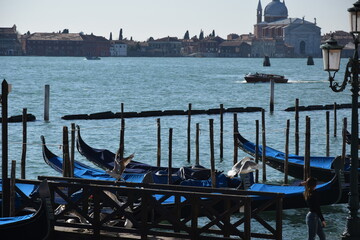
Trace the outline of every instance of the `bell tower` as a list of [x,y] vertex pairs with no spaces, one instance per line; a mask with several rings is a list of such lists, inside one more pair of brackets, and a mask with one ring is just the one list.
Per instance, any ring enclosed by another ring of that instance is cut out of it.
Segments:
[[257,10],[257,24],[261,23],[262,21],[262,10],[261,1],[259,0]]

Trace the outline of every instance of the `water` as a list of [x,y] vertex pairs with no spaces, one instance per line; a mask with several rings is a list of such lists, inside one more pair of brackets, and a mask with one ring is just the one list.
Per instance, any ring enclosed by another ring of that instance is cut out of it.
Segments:
[[[323,71],[321,59],[314,59],[315,66],[306,66],[306,59],[271,59],[271,67],[262,67],[262,59],[180,58],[103,58],[99,61],[88,61],[83,58],[69,57],[0,57],[0,78],[13,85],[9,98],[9,116],[22,114],[23,108],[37,117],[37,121],[28,123],[27,166],[26,170],[27,178],[35,179],[40,175],[60,175],[44,163],[42,158],[40,136],[44,135],[51,150],[61,156],[62,132],[63,126],[69,126],[73,122],[81,126],[83,139],[91,146],[115,151],[119,145],[120,127],[120,119],[64,121],[60,118],[65,115],[91,113],[106,111],[120,112],[121,103],[124,103],[125,111],[136,112],[154,110],[186,110],[191,102],[193,109],[205,109],[218,108],[221,103],[225,108],[236,107],[262,107],[269,110],[270,84],[246,84],[243,76],[250,72],[264,72],[282,74],[289,78],[289,84],[275,84],[275,113],[266,112],[267,145],[280,150],[284,149],[286,120],[291,119],[290,152],[294,152],[294,113],[282,111],[295,105],[295,98],[300,99],[300,105],[317,105],[351,103],[350,87],[341,93],[334,93],[328,88],[327,73]],[[214,118],[216,168],[226,172],[232,167],[233,147],[232,138],[233,114],[227,113],[224,117],[224,159],[219,159],[220,129],[218,115],[192,115],[192,140],[191,159],[195,160],[195,125],[199,122],[201,127],[200,144],[200,162],[205,166],[209,166],[209,119]],[[135,153],[135,160],[156,165],[157,135],[156,118],[126,119],[125,150],[127,154]],[[169,128],[173,128],[173,163],[176,167],[187,165],[187,116],[168,116],[161,119],[163,165],[166,165]],[[305,116],[311,117],[311,155],[325,155],[326,146],[325,125],[325,111],[300,112],[300,153],[303,154],[305,125]],[[284,210],[283,233],[285,239],[303,239],[306,231],[305,217],[307,210]],[[347,212],[346,205],[334,205],[321,208],[328,223],[326,230],[328,239],[337,239],[344,229]],[[9,161],[14,160],[20,165],[22,141],[22,123],[10,123],[9,128]],[[255,120],[261,120],[261,113],[238,113],[239,131],[248,139],[254,141],[255,131]],[[341,126],[343,118],[347,116],[350,130],[351,109],[341,109],[337,111],[338,121],[338,138],[331,137],[330,154],[341,155]],[[50,122],[43,122],[44,84],[50,84]],[[268,168],[268,182],[281,183],[283,178],[281,173]],[[342,81],[346,59],[342,63],[342,70],[336,77]],[[89,164],[77,151],[75,155],[76,160]],[[247,155],[239,152],[239,159]],[[331,129],[333,127],[331,111]]]

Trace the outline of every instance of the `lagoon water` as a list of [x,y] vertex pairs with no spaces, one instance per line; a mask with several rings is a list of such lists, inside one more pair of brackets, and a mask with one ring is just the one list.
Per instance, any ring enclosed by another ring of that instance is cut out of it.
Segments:
[[[108,111],[119,112],[122,102],[126,112],[135,112],[155,110],[187,110],[190,102],[193,109],[205,109],[218,108],[220,104],[224,104],[224,108],[237,107],[263,107],[266,111],[266,119],[267,145],[284,151],[286,119],[291,119],[290,153],[294,153],[294,113],[283,110],[294,105],[297,97],[300,101],[300,105],[318,105],[351,103],[350,86],[342,93],[334,93],[328,86],[327,73],[322,70],[322,59],[314,59],[316,65],[306,66],[306,59],[271,59],[271,67],[262,67],[262,59],[218,58],[103,58],[99,61],[91,61],[76,57],[0,57],[0,79],[6,79],[12,86],[12,91],[9,95],[8,104],[9,116],[21,115],[24,107],[30,113],[36,116],[37,121],[28,123],[27,155],[26,178],[35,179],[40,175],[60,176],[43,162],[42,156],[40,136],[44,135],[50,149],[56,154],[62,155],[62,128],[75,123],[81,127],[84,140],[91,146],[115,151],[119,145],[120,127],[120,119],[100,120],[85,120],[65,121],[60,117],[70,114],[84,114]],[[219,159],[220,125],[219,115],[193,115],[191,121],[192,125],[191,160],[195,160],[195,123],[200,123],[201,132],[200,141],[200,161],[202,165],[209,167],[210,154],[209,143],[209,119],[214,119],[216,168],[226,172],[231,169],[233,159],[233,114],[228,113],[224,114],[224,159]],[[156,117],[126,119],[125,150],[127,154],[135,153],[135,160],[156,165],[157,143]],[[187,166],[187,116],[161,116],[162,160],[165,167],[168,156],[168,140],[169,128],[173,128],[173,166]],[[311,155],[324,156],[326,151],[325,120],[325,111],[300,112],[300,155],[304,154],[305,116],[311,117]],[[306,231],[305,216],[308,209],[284,210],[283,221],[283,239],[305,239]],[[322,207],[328,225],[325,230],[328,239],[338,239],[345,227],[347,212],[347,204]],[[281,74],[289,78],[289,84],[275,84],[275,110],[273,114],[269,114],[270,84],[249,84],[245,82],[244,75],[250,72],[261,72]],[[9,162],[15,159],[20,166],[22,143],[22,123],[9,123]],[[248,140],[255,141],[255,120],[261,120],[261,113],[238,113],[239,130]],[[341,154],[341,137],[342,119],[347,116],[349,130],[351,122],[351,109],[340,109],[337,113],[337,137],[330,136],[330,152],[332,156]],[[46,84],[50,84],[50,118],[48,122],[43,121],[44,103],[44,88]],[[284,175],[268,167],[268,183],[282,183]],[[342,81],[346,59],[342,60],[342,70],[337,75],[338,80]],[[76,160],[87,163],[85,159],[76,151],[75,156]],[[333,113],[330,112],[331,124],[331,132],[333,132]],[[239,159],[247,155],[239,151]]]

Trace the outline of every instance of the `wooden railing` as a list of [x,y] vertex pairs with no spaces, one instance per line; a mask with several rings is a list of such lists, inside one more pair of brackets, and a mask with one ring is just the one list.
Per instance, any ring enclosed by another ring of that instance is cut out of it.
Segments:
[[[100,237],[100,231],[113,232],[118,234],[129,233],[137,234],[141,233],[141,238],[146,239],[148,235],[193,239],[230,239],[234,238],[247,239],[259,238],[266,239],[282,239],[282,195],[274,193],[264,193],[224,189],[215,189],[169,185],[122,183],[117,183],[105,181],[98,181],[70,178],[60,178],[43,176],[38,179],[48,179],[53,207],[55,211],[55,226],[63,226],[70,228],[90,229],[95,237]],[[270,207],[275,209],[273,219],[271,224],[261,217],[261,213]],[[267,199],[259,203],[252,202],[251,195],[260,195]],[[257,231],[252,233],[252,225],[255,221]],[[79,222],[68,222],[68,218],[75,218]]]

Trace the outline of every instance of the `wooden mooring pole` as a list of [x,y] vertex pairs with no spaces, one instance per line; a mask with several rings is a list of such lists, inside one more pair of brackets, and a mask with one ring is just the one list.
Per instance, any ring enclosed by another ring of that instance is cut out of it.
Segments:
[[[256,120],[255,122],[256,128],[255,145],[255,163],[259,164],[259,120]],[[255,182],[258,183],[259,181],[259,172],[258,168],[255,172]]]
[[68,132],[68,128],[69,127],[65,126],[63,128],[63,177],[69,177],[71,176],[70,171],[70,164],[69,149]]
[[124,105],[125,104],[121,103],[121,121],[120,138],[120,144],[119,149],[120,155],[120,159],[123,159],[124,157],[124,141],[125,127],[124,110]]
[[16,193],[15,188],[16,170],[16,161],[14,160],[12,160],[11,167],[10,188],[10,205],[9,210],[10,216],[15,216],[15,212],[16,208],[15,203],[15,199]]
[[305,142],[305,146],[304,171],[304,180],[311,176],[310,169],[310,146],[311,130],[310,121],[310,117],[306,116],[306,125]]
[[216,188],[216,184],[215,167],[215,161],[214,146],[214,142],[213,125],[213,119],[209,119],[209,123],[210,141],[210,157],[211,169],[211,173],[212,187],[215,188]]
[[296,99],[295,102],[295,155],[299,155],[299,99]]
[[75,123],[71,123],[71,140],[70,157],[70,163],[69,161],[70,169],[70,177],[74,177],[74,170],[75,154],[75,136],[76,130]]
[[187,162],[190,163],[191,159],[191,144],[190,146],[191,138],[191,111],[192,105],[193,104],[189,103],[188,110],[188,119],[187,136]]
[[326,111],[326,157],[329,157],[330,153],[330,112],[328,111]]
[[23,112],[22,118],[23,132],[22,147],[21,164],[21,179],[26,179],[26,159],[27,141],[27,109],[25,108],[24,107]]
[[49,116],[50,100],[50,85],[45,85],[44,103],[44,121],[49,121]]
[[234,139],[234,150],[233,165],[235,165],[237,163],[238,159],[238,150],[237,137],[236,135],[238,130],[238,126],[237,115],[238,114],[234,113],[233,118],[233,129],[234,135],[233,133]]
[[275,83],[274,79],[271,79],[270,82],[270,113],[273,113],[274,109],[274,89]]
[[334,137],[337,137],[337,105],[335,101],[334,104]]
[[262,109],[262,172],[262,178],[263,182],[266,182],[266,135],[265,118],[265,111],[266,110]]
[[195,142],[196,146],[195,150],[196,148],[196,155],[195,164],[196,166],[200,165],[200,150],[199,146],[200,132],[200,124],[198,123],[196,123],[196,140]]
[[173,128],[170,128],[169,131],[169,143],[168,160],[168,184],[171,184],[172,182],[172,144],[173,132]]
[[10,182],[8,176],[8,101],[9,85],[5,79],[4,79],[2,83],[1,103],[2,109],[2,195],[2,217],[6,217],[9,216],[10,194]]
[[223,117],[224,109],[223,104],[220,104],[220,160],[224,159],[223,158],[223,129],[224,131],[223,122]]
[[288,163],[289,147],[289,139],[290,125],[290,121],[288,118],[286,126],[286,132],[285,149],[285,154],[284,171],[284,183],[287,184],[288,184]]
[[160,167],[161,165],[161,125],[160,118],[157,118],[157,167]]
[[347,118],[344,118],[343,120],[342,137],[342,147],[341,164],[342,168],[341,168],[342,170],[345,164],[346,152],[346,140],[347,124]]

